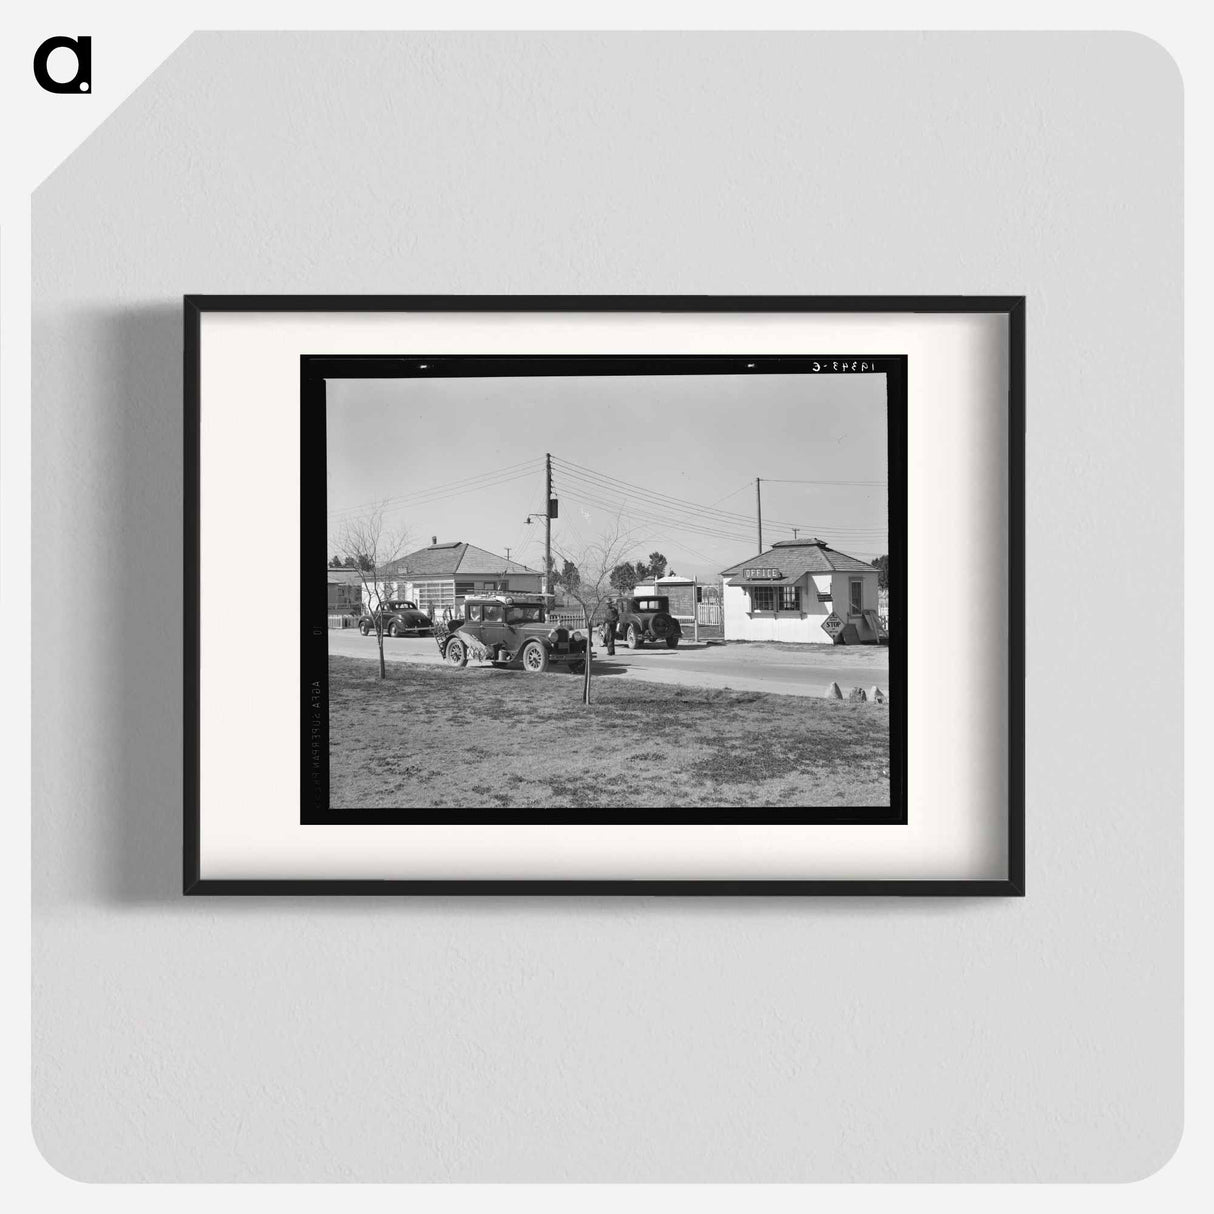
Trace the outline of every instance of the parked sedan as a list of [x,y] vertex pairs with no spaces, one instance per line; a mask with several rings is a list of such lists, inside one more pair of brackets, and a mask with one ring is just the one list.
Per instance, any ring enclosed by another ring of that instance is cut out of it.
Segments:
[[434,634],[444,662],[462,669],[471,658],[504,667],[519,662],[526,673],[541,674],[555,665],[563,665],[574,673],[583,673],[589,645],[585,634],[546,621],[546,597],[516,594],[476,596],[465,599],[463,616],[442,620]]
[[416,603],[404,600],[394,600],[386,603],[384,607],[371,614],[364,615],[359,622],[359,631],[365,636],[376,630],[376,616],[380,617],[384,634],[394,637],[409,635],[426,636],[433,635],[433,625],[428,616],[417,607]]
[[668,648],[677,648],[681,638],[681,624],[669,613],[669,600],[667,596],[640,596],[621,601],[616,629],[616,639],[624,638],[629,649],[638,649],[645,642],[664,642]]

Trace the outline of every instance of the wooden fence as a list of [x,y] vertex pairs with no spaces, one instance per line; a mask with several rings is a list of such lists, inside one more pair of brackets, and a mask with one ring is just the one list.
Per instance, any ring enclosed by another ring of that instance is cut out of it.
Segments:
[[[571,629],[585,629],[585,615],[583,611],[559,610],[548,610],[547,621],[555,626],[562,626]],[[596,612],[596,620],[601,621],[601,617]]]

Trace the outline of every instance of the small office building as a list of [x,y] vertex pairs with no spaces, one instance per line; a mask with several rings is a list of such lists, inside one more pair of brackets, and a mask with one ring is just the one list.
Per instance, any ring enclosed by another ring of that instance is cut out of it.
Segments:
[[837,551],[817,538],[779,541],[770,548],[723,571],[724,636],[726,640],[774,640],[790,642],[852,644],[880,642],[878,614],[878,570],[862,560]]

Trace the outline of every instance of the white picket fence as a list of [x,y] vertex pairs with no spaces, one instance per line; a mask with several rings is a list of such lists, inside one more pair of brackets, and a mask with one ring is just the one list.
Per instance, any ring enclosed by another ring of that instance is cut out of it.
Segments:
[[547,616],[547,621],[555,626],[561,626],[573,629],[585,629],[585,616],[583,612],[555,611],[548,611]]

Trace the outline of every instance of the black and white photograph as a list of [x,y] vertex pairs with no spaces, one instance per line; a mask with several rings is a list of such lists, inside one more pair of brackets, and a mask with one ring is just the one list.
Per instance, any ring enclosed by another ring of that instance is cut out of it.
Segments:
[[303,822],[413,822],[429,810],[591,809],[642,822],[653,810],[777,808],[804,822],[905,822],[904,653],[901,626],[904,358],[825,355],[814,357],[596,359],[436,357],[303,361],[301,570],[304,611]]
[[[186,299],[187,492],[200,508],[186,522],[188,714],[184,872],[190,892],[539,893],[1018,894],[1022,889],[1020,612],[1023,302],[1011,297],[229,297]],[[248,540],[251,523],[287,543],[274,569],[276,652],[248,663],[247,619],[232,607],[233,556]]]

